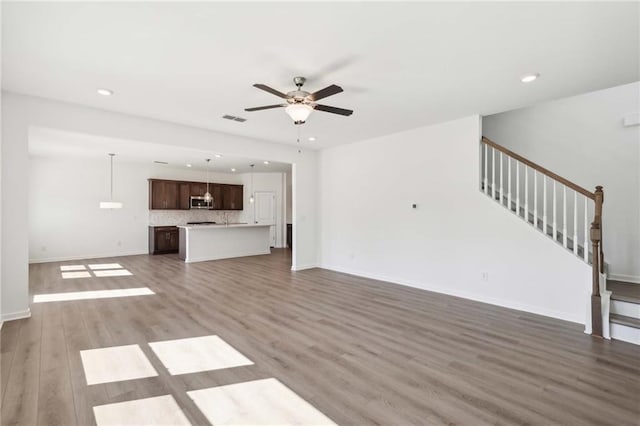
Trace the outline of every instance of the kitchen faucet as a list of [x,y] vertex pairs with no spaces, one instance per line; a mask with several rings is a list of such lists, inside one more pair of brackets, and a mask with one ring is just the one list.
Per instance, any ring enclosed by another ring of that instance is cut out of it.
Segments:
[[224,212],[224,217],[225,225],[226,225],[230,224],[228,222],[228,212]]

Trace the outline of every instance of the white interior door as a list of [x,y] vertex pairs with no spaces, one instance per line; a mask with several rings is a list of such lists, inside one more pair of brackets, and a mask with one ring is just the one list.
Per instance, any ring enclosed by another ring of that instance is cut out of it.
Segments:
[[275,248],[276,242],[276,197],[275,192],[255,192],[255,223],[258,224],[270,225],[270,236],[271,246]]

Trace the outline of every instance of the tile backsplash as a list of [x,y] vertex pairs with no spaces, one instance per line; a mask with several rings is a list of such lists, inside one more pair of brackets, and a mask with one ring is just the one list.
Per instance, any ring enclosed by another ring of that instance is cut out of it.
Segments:
[[211,221],[219,223],[224,223],[226,212],[229,222],[241,222],[241,211],[220,211],[198,210],[149,210],[149,226],[171,226],[184,225],[188,222]]

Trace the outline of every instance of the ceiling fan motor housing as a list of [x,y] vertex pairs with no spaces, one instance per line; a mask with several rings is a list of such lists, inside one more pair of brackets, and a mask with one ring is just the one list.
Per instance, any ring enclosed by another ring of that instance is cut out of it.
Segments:
[[290,103],[304,103],[308,95],[311,93],[304,91],[299,90],[295,91],[292,91],[287,93],[288,99],[286,100]]
[[302,87],[306,81],[306,79],[307,78],[298,76],[299,77],[294,77],[294,79],[293,80],[295,85],[300,89],[301,85]]

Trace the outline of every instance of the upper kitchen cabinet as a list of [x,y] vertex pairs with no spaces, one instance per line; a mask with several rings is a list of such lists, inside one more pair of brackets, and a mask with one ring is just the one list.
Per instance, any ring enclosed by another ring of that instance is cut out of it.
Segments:
[[224,208],[223,197],[223,185],[219,184],[210,184],[210,191],[213,198],[211,205],[211,210],[221,210]]
[[149,201],[150,209],[180,209],[180,198],[179,183],[175,181],[161,180],[149,179],[149,191],[150,197]]
[[207,187],[207,183],[194,182],[190,182],[191,192],[191,196],[204,196],[206,192]]
[[[207,191],[207,184],[199,182],[176,181],[157,179],[149,179],[149,208],[152,210],[189,210],[191,207],[191,197],[203,197]],[[213,198],[210,210],[243,210],[243,185],[209,183],[209,191]]]
[[243,210],[243,185],[223,185],[223,210]]
[[179,182],[179,209],[184,210],[189,210],[190,208],[191,186],[190,182]]

